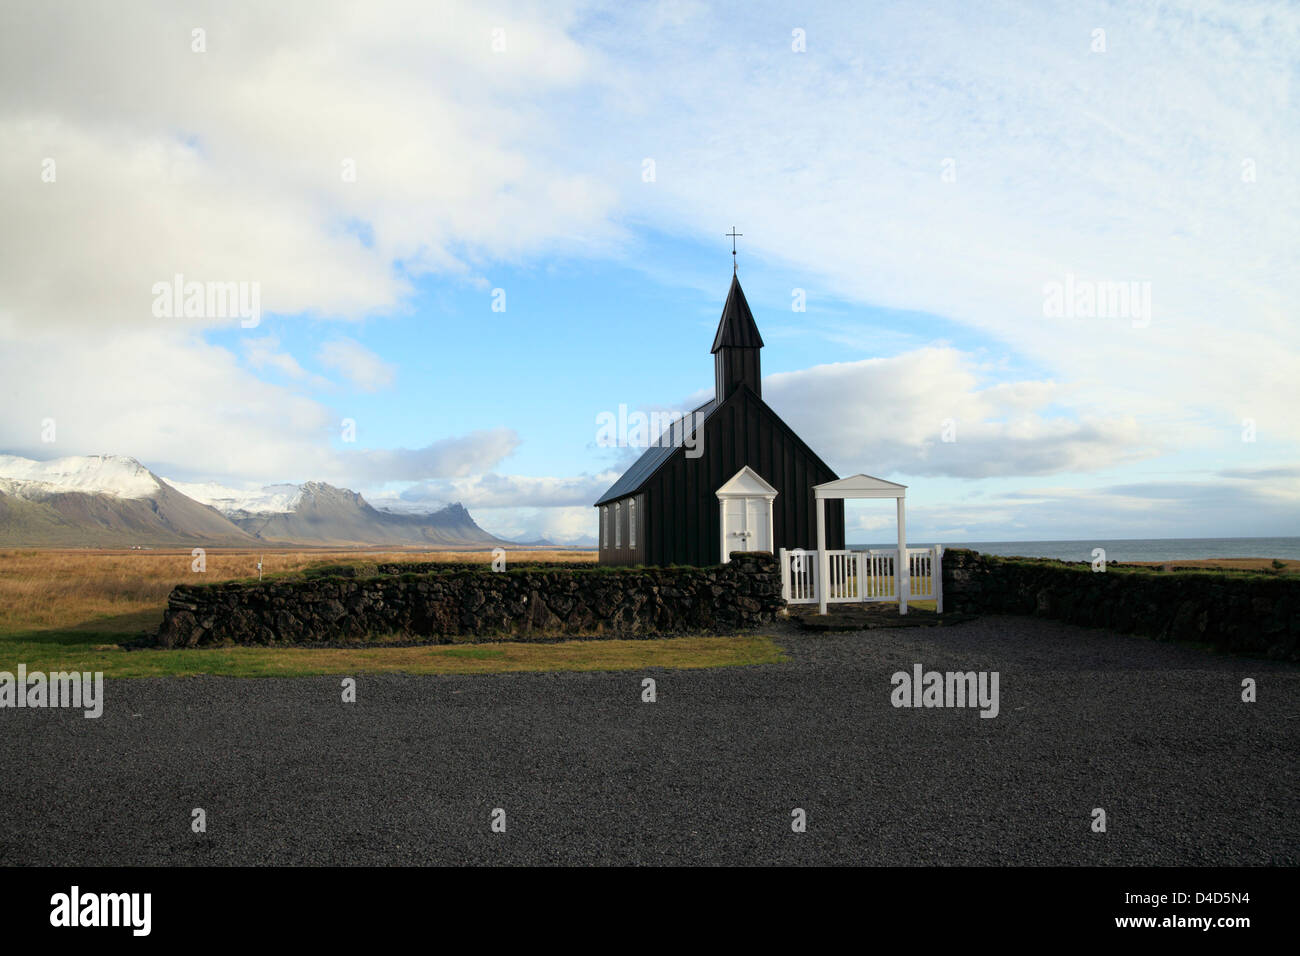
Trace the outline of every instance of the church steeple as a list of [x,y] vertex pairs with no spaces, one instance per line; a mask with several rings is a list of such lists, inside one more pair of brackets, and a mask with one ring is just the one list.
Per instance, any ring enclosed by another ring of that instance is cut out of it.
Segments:
[[764,345],[737,277],[733,271],[733,278],[712,348],[715,361],[715,397],[718,402],[724,401],[739,384],[746,384],[761,397],[761,381],[759,351]]

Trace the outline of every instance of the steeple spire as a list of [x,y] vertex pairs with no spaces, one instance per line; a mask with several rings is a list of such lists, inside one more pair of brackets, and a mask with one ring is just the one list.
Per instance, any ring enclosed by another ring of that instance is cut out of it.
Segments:
[[724,347],[759,348],[763,347],[763,342],[737,276],[733,273],[733,278],[724,307],[711,352],[716,353]]
[[711,351],[715,360],[715,397],[718,402],[725,400],[736,387],[744,383],[761,396],[761,374],[759,352],[763,343],[735,271]]

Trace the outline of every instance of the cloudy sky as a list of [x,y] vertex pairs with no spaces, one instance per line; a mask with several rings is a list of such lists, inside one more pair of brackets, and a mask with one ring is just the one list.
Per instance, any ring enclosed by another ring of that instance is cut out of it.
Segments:
[[[712,387],[711,340],[731,276],[730,227],[739,228],[739,272],[764,337],[764,397],[841,474],[863,472],[909,484],[909,535],[917,541],[1300,535],[1300,6],[1252,2],[877,3],[846,5],[343,2],[86,4],[13,0],[0,13],[0,451],[41,459],[91,453],[132,455],[165,477],[242,486],[320,478],[410,508],[461,500],[487,529],[504,535],[572,540],[595,530],[593,502],[636,453],[597,445],[597,416],[606,411],[691,407]],[[169,309],[158,289],[181,281],[237,284],[258,298],[255,322],[234,308]],[[1104,282],[1144,291],[1119,315],[1051,307],[1053,290],[1098,290]],[[862,541],[888,539],[893,517],[864,504],[850,513]]]

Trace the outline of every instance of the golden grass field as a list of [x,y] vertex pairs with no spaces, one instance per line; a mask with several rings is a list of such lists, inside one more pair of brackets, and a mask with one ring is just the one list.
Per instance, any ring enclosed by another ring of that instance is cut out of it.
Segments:
[[[123,551],[0,550],[0,670],[14,671],[21,662],[31,671],[81,670],[102,671],[109,677],[184,676],[203,674],[234,676],[289,676],[394,672],[422,674],[568,670],[618,670],[651,667],[695,668],[772,662],[783,659],[781,649],[764,636],[678,638],[663,640],[568,641],[548,644],[508,643],[465,645],[335,648],[328,649],[234,647],[230,648],[124,651],[118,644],[158,628],[170,589],[179,584],[255,577],[258,556],[268,577],[319,565],[413,561],[491,562],[490,552],[339,551],[267,551],[207,550],[205,573],[191,571],[192,557],[188,550]],[[591,552],[531,551],[509,553],[509,561],[595,563]]]
[[[250,551],[207,549],[205,573],[191,571],[193,559],[189,550],[0,550],[0,636],[31,630],[68,629],[91,625],[96,633],[131,635],[158,626],[169,592],[178,584],[211,583],[257,576],[256,563],[261,556],[265,576],[281,575],[314,566],[369,562],[480,562],[488,566],[492,554],[485,552],[339,551]],[[550,561],[595,564],[595,553],[555,551],[509,552],[507,561]]]

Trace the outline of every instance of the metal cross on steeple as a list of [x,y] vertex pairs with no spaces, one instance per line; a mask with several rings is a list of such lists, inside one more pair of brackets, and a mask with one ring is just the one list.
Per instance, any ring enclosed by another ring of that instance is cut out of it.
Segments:
[[734,224],[731,232],[727,234],[723,234],[732,238],[733,242],[733,275],[737,274],[736,253],[736,248],[735,239],[744,235],[736,232]]

